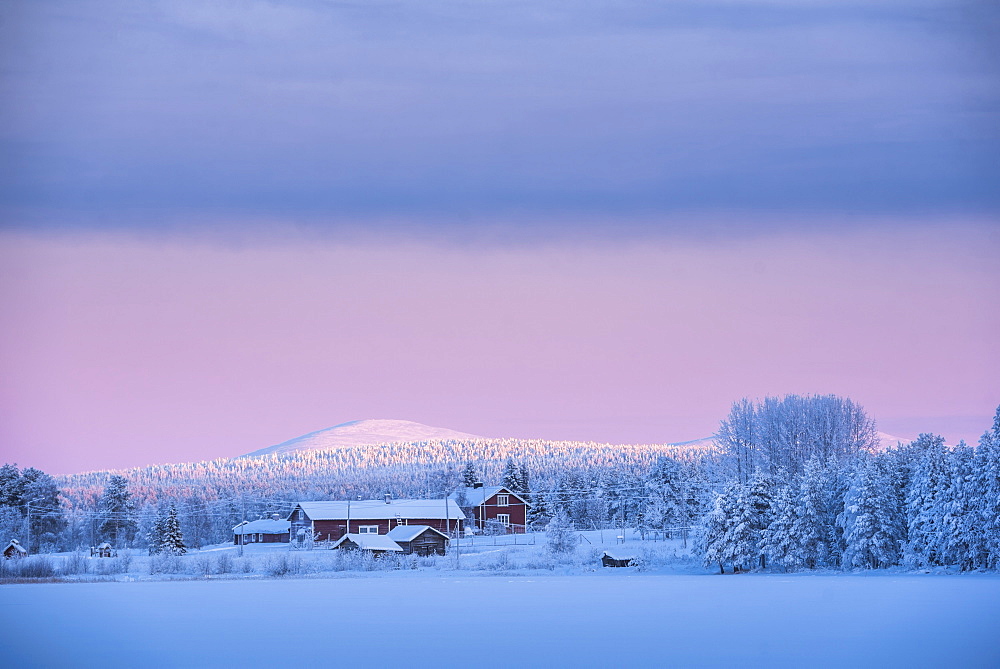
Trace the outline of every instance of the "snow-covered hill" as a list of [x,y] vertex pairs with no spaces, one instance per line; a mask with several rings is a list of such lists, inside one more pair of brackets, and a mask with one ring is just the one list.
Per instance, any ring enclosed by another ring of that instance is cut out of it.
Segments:
[[386,443],[410,443],[432,441],[463,440],[474,440],[482,437],[445,428],[434,427],[411,421],[387,419],[368,419],[347,422],[328,428],[303,435],[273,446],[268,447],[249,453],[243,457],[313,450],[340,449],[356,446]]
[[[445,428],[434,427],[411,421],[390,419],[367,419],[348,422],[300,436],[278,444],[251,452],[242,457],[316,450],[341,449],[350,447],[388,443],[410,443],[454,440],[458,441],[484,439],[482,437]],[[716,446],[715,436],[684,442],[669,443],[668,446],[694,451],[711,450]],[[878,450],[885,450],[901,443],[906,444],[912,440],[880,432]]]
[[879,431],[877,434],[879,439],[878,451],[884,451],[898,446],[899,445],[906,445],[914,440],[911,439],[899,437]]

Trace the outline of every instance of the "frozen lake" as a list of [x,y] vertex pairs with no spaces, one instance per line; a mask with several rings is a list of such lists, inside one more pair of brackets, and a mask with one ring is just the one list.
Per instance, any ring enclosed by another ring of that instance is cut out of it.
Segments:
[[578,576],[463,576],[405,573],[326,579],[41,584],[0,586],[0,646],[12,667],[111,667],[328,666],[332,665],[438,667],[455,663],[518,667],[788,666],[885,667],[1000,667],[1000,576],[798,575],[697,576],[642,574],[611,570]]

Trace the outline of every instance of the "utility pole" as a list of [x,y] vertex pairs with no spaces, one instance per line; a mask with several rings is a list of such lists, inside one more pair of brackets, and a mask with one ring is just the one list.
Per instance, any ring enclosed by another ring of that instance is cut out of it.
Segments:
[[27,518],[28,524],[28,547],[29,551],[32,550],[33,538],[34,534],[33,527],[31,523],[31,504],[44,499],[44,497],[36,497],[26,503]]
[[238,544],[239,548],[239,557],[243,557],[243,547],[245,543],[245,537],[246,513],[245,496],[241,495],[241,507],[242,521],[240,529],[239,540]]

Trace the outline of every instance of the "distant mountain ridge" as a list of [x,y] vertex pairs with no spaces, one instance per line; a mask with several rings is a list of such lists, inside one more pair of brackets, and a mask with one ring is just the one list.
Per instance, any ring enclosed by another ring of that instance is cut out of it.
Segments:
[[[387,443],[405,443],[482,440],[487,438],[446,428],[434,427],[412,421],[393,419],[364,419],[351,421],[302,435],[273,446],[263,448],[238,457],[249,457],[305,451],[338,449]],[[712,436],[683,442],[667,442],[667,446],[684,448],[690,450],[706,450],[716,447],[716,438]],[[910,440],[879,432],[879,451],[894,447],[899,443],[907,444]]]
[[444,428],[434,427],[411,421],[391,419],[365,419],[347,422],[300,436],[278,444],[248,453],[240,457],[249,457],[272,454],[279,454],[300,451],[337,449],[385,443],[410,443],[434,441],[465,440],[476,440],[485,438],[480,436]]

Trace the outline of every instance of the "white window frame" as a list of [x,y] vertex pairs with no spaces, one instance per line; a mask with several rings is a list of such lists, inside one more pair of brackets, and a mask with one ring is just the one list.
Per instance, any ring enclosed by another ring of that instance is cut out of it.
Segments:
[[510,521],[510,514],[497,514],[495,520],[505,526],[510,526],[511,522]]
[[379,525],[359,525],[358,530],[358,534],[378,534]]
[[509,494],[497,494],[497,506],[501,507],[505,507],[509,506]]

